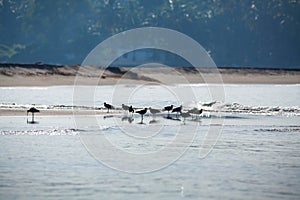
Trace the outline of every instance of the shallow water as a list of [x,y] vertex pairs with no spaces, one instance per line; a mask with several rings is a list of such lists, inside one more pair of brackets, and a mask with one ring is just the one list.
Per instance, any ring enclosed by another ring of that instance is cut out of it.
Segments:
[[[154,117],[148,114],[140,125],[141,119],[139,115],[134,115],[130,124],[127,113],[123,113],[92,116],[36,116],[37,124],[26,124],[27,116],[12,117],[0,116],[0,199],[140,199],[205,199],[300,199],[300,127],[298,114],[282,115],[283,111],[251,113],[247,110],[236,112],[230,109],[230,112],[209,112],[197,119],[176,120],[176,116],[166,117],[166,113]],[[274,93],[270,92],[271,85],[261,86],[262,85],[238,86],[230,85],[230,94],[235,95],[236,99],[226,99],[226,103],[258,107],[267,106],[285,108],[299,107],[299,86],[274,86]],[[59,104],[71,105],[69,95],[58,95],[57,100],[52,102],[50,91],[40,94],[40,88],[22,88],[25,90],[1,88],[9,98],[1,93],[2,103],[28,104],[32,99],[25,97],[21,101],[17,94],[30,90],[38,104],[51,105]],[[84,142],[102,142],[106,140],[110,141],[113,146],[98,145],[95,149]],[[127,153],[125,157],[119,157],[116,153],[118,148]],[[69,94],[70,87],[57,87],[65,94]],[[162,97],[161,101],[156,101],[155,105],[165,104],[168,100]],[[208,155],[203,156],[202,152],[209,149],[216,142]],[[123,171],[143,172],[146,168],[149,173],[128,173]],[[149,159],[139,161],[139,154]],[[209,132],[210,128],[216,128],[219,132]],[[103,90],[108,92],[112,89],[106,86]],[[248,88],[248,96],[242,92]],[[91,135],[95,141],[87,140]],[[141,105],[150,100],[145,98]],[[47,89],[55,91],[56,86]],[[100,101],[106,97],[99,96]],[[278,101],[274,96],[280,96]],[[208,99],[202,102],[212,101]]]
[[[117,95],[120,91],[124,94],[130,93],[130,98],[126,99],[120,95],[118,99],[112,99],[118,105],[127,102],[138,106],[145,105],[149,106],[157,103],[161,106],[163,106],[167,103],[176,103],[176,92],[191,90],[196,97],[203,102],[209,102],[221,99],[213,99],[210,93],[210,89],[213,90],[214,85],[209,86],[205,84],[192,84],[190,85],[176,85],[170,86],[148,85],[141,86],[137,85],[103,86],[75,86],[30,87],[0,87],[0,97],[1,103],[31,104],[52,105],[72,105],[76,103],[79,105],[87,105],[89,106],[98,105],[102,106],[104,101],[108,101]],[[267,84],[263,85],[242,85],[226,84],[224,85],[215,85],[224,90],[225,98],[225,103],[237,103],[250,106],[299,106],[298,99],[300,95],[300,84],[290,85],[271,85]],[[94,99],[86,99],[85,95],[73,101],[74,93],[74,89],[78,88],[86,93],[91,92],[95,96]],[[188,103],[190,102],[178,102],[181,103]],[[182,101],[183,99],[178,100]]]

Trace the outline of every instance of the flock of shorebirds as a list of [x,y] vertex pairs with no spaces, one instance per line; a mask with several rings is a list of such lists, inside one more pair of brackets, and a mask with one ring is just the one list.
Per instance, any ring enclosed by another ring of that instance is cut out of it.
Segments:
[[[150,107],[148,108],[136,109],[132,107],[132,105],[129,106],[129,105],[122,104],[122,110],[129,112],[132,116],[135,113],[137,113],[141,115],[141,122],[143,122],[144,115],[146,114],[148,110],[154,116],[159,113],[167,111],[168,113],[167,118],[170,118],[170,112],[172,113],[176,113],[176,115],[177,119],[180,115],[183,119],[184,122],[186,118],[195,116],[197,118],[203,113],[203,109],[199,109],[195,108],[189,110],[185,112],[183,112],[183,108],[182,105],[178,107],[174,107],[174,105],[168,105],[161,109],[155,109]],[[116,108],[112,105],[105,102],[104,101],[104,106],[107,110],[107,114],[111,110]]]
[[[130,113],[131,113],[131,117],[134,113],[137,113],[141,115],[141,122],[143,122],[144,116],[147,113],[148,109],[150,113],[154,116],[159,113],[167,111],[168,113],[167,118],[171,118],[170,116],[170,112],[172,113],[176,113],[176,117],[179,118],[180,115],[183,119],[184,122],[186,118],[190,117],[194,117],[198,118],[203,112],[203,109],[199,109],[195,108],[189,110],[185,112],[183,112],[183,108],[182,105],[178,107],[175,107],[172,105],[165,106],[164,108],[160,109],[155,109],[150,107],[148,108],[137,109],[132,107],[132,105],[128,106],[129,105],[122,104],[122,110],[126,111]],[[29,123],[34,123],[34,113],[40,112],[39,110],[33,107],[26,111],[28,116],[28,113],[32,113],[32,121]],[[107,113],[109,113],[109,111],[114,109],[116,108],[112,105],[105,102],[104,103],[104,107],[107,109]]]

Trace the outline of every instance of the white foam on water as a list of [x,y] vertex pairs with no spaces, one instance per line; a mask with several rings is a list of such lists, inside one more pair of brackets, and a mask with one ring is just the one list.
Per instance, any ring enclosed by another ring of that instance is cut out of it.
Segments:
[[8,130],[4,131],[2,130],[0,131],[0,135],[29,135],[33,136],[40,135],[59,136],[64,135],[69,135],[71,136],[78,135],[80,130],[76,129],[43,129],[43,130],[38,129],[34,129],[32,130]]

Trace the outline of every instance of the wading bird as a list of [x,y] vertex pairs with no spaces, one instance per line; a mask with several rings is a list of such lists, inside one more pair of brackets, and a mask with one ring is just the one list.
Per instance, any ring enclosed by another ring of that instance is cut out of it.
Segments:
[[34,113],[41,112],[39,110],[33,107],[32,107],[28,110],[27,111],[27,115],[28,117],[28,113],[31,112],[32,114],[32,123],[34,123]]
[[200,109],[200,110],[196,108],[194,108],[190,110],[189,109],[188,113],[193,114],[197,117],[196,118],[197,120],[198,116],[202,114],[203,110],[204,109]]
[[212,101],[214,102],[207,103],[203,103],[202,106],[210,107],[216,103],[216,101]]
[[155,115],[161,112],[162,111],[158,109],[154,109],[150,107],[149,106],[149,110],[152,115]]
[[130,106],[128,111],[130,112],[128,113],[132,113],[133,116],[134,111],[133,107],[131,106],[133,105]]
[[171,106],[165,106],[163,110],[164,111],[168,111],[168,119],[169,117],[169,112],[173,109],[173,105],[169,105]]
[[124,104],[122,104],[122,109],[125,111],[129,111],[129,106]]
[[182,109],[182,105],[178,107],[177,107],[172,110],[172,113],[175,112],[178,114],[176,115],[177,117],[180,112],[181,114]]
[[107,108],[107,112],[108,114],[110,109],[114,109],[114,107],[112,105],[108,104],[105,102],[104,103],[104,107]]
[[143,108],[145,109],[142,109],[135,112],[141,115],[141,123],[143,123],[143,117],[146,112],[147,112],[147,108]]
[[185,120],[186,118],[191,116],[192,115],[188,112],[183,112],[179,115],[181,115],[181,118],[182,116],[184,120],[183,121],[185,125]]

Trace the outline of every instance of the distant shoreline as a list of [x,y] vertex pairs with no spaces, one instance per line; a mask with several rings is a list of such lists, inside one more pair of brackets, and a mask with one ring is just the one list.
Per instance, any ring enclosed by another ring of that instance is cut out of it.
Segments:
[[[79,64],[68,65],[58,64],[48,64],[40,62],[36,62],[38,63],[0,63],[0,69],[3,68],[12,67],[31,68],[42,69],[61,68],[66,67],[64,66],[69,66],[73,67],[80,66]],[[240,67],[224,66],[218,66],[218,69],[236,69],[255,70],[268,70],[291,71],[300,71],[300,68],[296,68],[292,67],[288,68],[284,68],[266,67],[260,67],[262,66],[256,67],[248,66],[244,67]],[[193,67],[185,66],[187,67],[172,66],[175,68],[195,68]],[[118,67],[112,66],[108,68],[132,68],[130,67]]]
[[[300,84],[300,69],[284,69],[243,68],[233,68],[221,67],[217,70],[210,68],[175,67],[171,68],[167,67],[151,68],[152,67],[140,68],[120,68],[110,67],[106,68],[100,67],[73,65],[54,65],[41,63],[29,64],[16,64],[4,63],[0,65],[0,86],[46,86],[69,85],[74,85],[75,79],[77,85],[113,85],[122,83],[129,84],[184,84],[189,83],[193,84],[202,83],[215,83],[238,84]],[[213,80],[215,77],[219,77],[221,74],[222,82]],[[211,82],[207,82],[207,80],[212,80]]]

